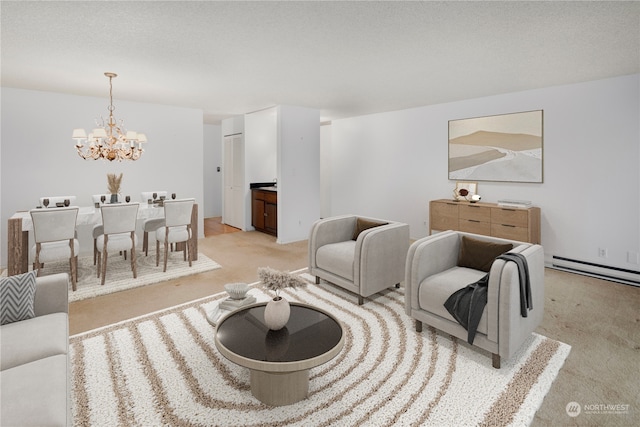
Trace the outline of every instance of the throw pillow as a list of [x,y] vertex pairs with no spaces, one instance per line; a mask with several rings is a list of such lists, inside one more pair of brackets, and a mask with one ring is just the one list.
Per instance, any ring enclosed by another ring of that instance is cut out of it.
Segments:
[[28,319],[35,317],[34,308],[34,301],[36,285],[36,271],[29,272],[0,279],[0,324],[2,325]]
[[360,233],[370,228],[379,227],[377,226],[387,225],[387,223],[383,223],[375,221],[372,221],[360,218],[357,218],[356,225],[352,238],[352,240],[357,240]]
[[512,243],[500,243],[485,241],[468,237],[469,236],[462,236],[458,260],[458,266],[489,272],[492,264],[496,257],[513,249]]

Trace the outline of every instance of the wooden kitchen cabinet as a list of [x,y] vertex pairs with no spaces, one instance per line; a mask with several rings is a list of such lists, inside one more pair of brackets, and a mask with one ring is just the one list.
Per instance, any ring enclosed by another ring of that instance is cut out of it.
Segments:
[[430,201],[430,216],[429,221],[430,235],[435,231],[453,230],[540,244],[540,208],[536,207],[522,208],[505,207],[490,203],[472,203],[442,199]]
[[256,230],[277,236],[277,192],[258,188],[252,190],[252,225]]

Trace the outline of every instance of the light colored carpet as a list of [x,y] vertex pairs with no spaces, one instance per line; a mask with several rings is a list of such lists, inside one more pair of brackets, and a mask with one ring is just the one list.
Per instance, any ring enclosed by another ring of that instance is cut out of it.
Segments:
[[[220,294],[71,337],[70,352],[72,364],[74,425],[192,425],[196,426],[281,425],[317,426],[324,425],[374,426],[415,425],[529,425],[571,349],[568,345],[534,334],[511,360],[503,361],[500,371],[492,368],[489,354],[427,327],[422,333],[415,333],[413,322],[404,312],[404,289],[392,289],[358,307],[355,296],[328,284],[314,285],[311,275],[301,274],[310,283],[305,287],[283,293],[286,298],[318,306],[332,313],[343,323],[346,339],[342,352],[331,361],[311,370],[309,397],[293,405],[274,408],[264,405],[252,396],[249,386],[249,371],[225,359],[214,346],[214,328],[206,321],[206,313],[228,295]],[[257,283],[249,293],[264,301],[269,298]]]
[[[116,254],[110,254],[107,263],[107,271],[105,284],[101,285],[96,273],[97,266],[93,266],[93,256],[83,257],[78,258],[78,281],[75,292],[69,283],[69,302],[77,301],[98,296],[173,279],[220,268],[221,266],[203,254],[198,253],[198,260],[192,262],[192,267],[189,267],[188,261],[183,261],[182,252],[170,253],[166,272],[163,272],[163,260],[162,255],[158,268],[155,264],[155,251],[150,251],[147,257],[140,251],[136,255],[137,278],[133,278],[130,258],[125,258]],[[40,274],[47,275],[62,272],[70,273],[68,261],[47,263]]]

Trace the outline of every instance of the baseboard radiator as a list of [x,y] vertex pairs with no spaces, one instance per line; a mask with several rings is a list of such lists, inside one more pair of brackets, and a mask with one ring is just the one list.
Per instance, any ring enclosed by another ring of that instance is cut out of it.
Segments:
[[640,287],[640,271],[636,271],[622,268],[603,265],[591,262],[584,261],[553,255],[550,267],[561,270],[572,272],[602,279]]

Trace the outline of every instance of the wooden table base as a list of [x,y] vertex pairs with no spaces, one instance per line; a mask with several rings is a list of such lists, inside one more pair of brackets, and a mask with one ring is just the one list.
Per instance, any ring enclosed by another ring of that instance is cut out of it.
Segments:
[[304,399],[308,396],[309,382],[309,370],[296,371],[290,372],[267,372],[251,369],[250,372],[250,381],[252,394],[259,400],[264,403],[271,406],[280,406],[289,405],[300,401]]

